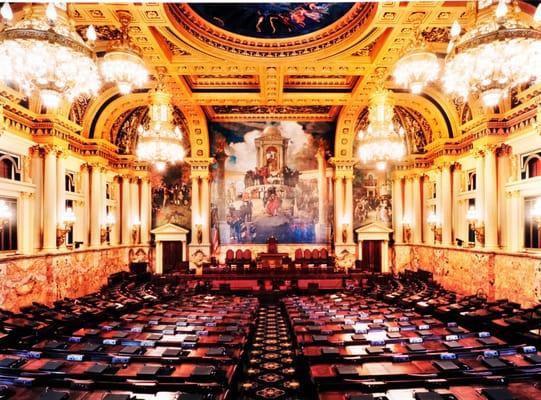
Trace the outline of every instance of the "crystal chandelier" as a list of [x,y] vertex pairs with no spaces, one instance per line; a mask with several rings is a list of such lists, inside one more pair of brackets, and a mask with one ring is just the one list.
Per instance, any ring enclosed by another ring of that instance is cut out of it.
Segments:
[[415,94],[419,94],[427,83],[438,79],[440,68],[440,62],[435,54],[427,50],[426,42],[422,37],[420,30],[418,29],[413,45],[399,60],[395,67],[393,75],[397,84],[410,90]]
[[360,141],[359,148],[359,157],[363,163],[370,162],[376,162],[378,169],[385,169],[387,161],[397,161],[402,159],[406,152],[404,137],[404,129],[400,126],[397,132],[393,122],[394,110],[394,105],[389,98],[389,92],[383,88],[379,88],[370,96],[370,104],[368,114],[369,125],[365,131],[359,131],[359,137]]
[[[495,8],[495,1],[488,0],[478,5],[485,8],[478,16],[475,26],[461,35],[461,26],[455,21],[451,30],[451,40],[449,46],[442,79],[445,90],[451,94],[465,99],[470,93],[478,93],[486,106],[496,106],[502,98],[507,96],[511,88],[534,79],[541,79],[541,30],[531,26],[520,19],[520,8],[517,1],[513,1],[509,10],[505,0],[499,0]],[[539,6],[534,18],[538,23],[541,19],[541,6]]]
[[138,128],[138,141],[136,153],[139,160],[153,163],[159,171],[165,170],[166,162],[174,163],[183,159],[185,153],[182,144],[182,133],[178,126],[173,126],[172,117],[171,95],[164,90],[163,84],[160,83],[151,95],[150,120],[148,129],[145,129],[141,124]]
[[140,88],[145,84],[148,78],[148,72],[141,56],[141,49],[133,43],[128,35],[129,25],[131,21],[131,13],[124,11],[117,12],[121,25],[121,38],[113,42],[104,56],[100,66],[103,77],[106,82],[111,82],[116,83],[121,94],[129,94],[133,88]]
[[[50,108],[57,108],[62,98],[71,101],[83,94],[90,95],[96,94],[100,86],[100,80],[92,49],[76,32],[68,17],[65,3],[51,4],[34,4],[25,9],[25,16],[13,25],[9,23],[14,15],[6,2],[0,11],[3,18],[7,23],[5,28],[0,32],[0,80],[17,85],[28,97],[38,92],[44,105]],[[86,33],[90,42],[94,42],[96,34],[91,25]]]

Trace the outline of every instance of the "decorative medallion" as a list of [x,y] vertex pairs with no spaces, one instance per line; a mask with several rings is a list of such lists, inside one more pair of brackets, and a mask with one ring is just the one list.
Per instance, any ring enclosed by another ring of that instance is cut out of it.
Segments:
[[208,22],[227,31],[244,36],[269,39],[280,38],[289,38],[312,33],[328,26],[342,17],[352,8],[354,3],[248,3],[228,4],[200,3],[198,4],[190,4],[191,8],[200,16]]
[[281,3],[191,4],[173,3],[166,6],[171,21],[178,29],[186,32],[207,45],[234,54],[255,57],[281,57],[302,56],[334,46],[359,31],[365,32],[375,16],[378,8],[376,3],[362,2],[364,3]]

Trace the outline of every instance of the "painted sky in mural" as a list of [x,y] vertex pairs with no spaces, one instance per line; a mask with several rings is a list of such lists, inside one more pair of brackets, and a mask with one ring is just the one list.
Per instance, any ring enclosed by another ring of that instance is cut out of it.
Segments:
[[326,123],[277,122],[273,123],[247,123],[211,124],[211,132],[213,155],[218,162],[213,166],[211,219],[214,235],[218,237],[221,244],[253,243],[265,243],[270,236],[276,237],[279,243],[326,243],[330,237],[332,214],[332,206],[329,202],[327,178],[321,178],[326,168],[326,160],[332,152],[334,125]]
[[288,38],[311,33],[330,25],[346,14],[352,7],[354,3],[256,3],[220,4],[212,3],[190,4],[191,8],[203,18],[214,25],[231,32],[246,36],[261,38]]

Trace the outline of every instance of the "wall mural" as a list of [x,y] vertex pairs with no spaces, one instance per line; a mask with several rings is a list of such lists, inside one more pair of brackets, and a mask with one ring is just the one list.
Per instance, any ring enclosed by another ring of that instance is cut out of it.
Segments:
[[391,181],[386,171],[382,171],[375,169],[369,169],[359,164],[354,167],[353,196],[353,213],[354,229],[360,226],[375,222],[386,226],[391,227],[392,223],[392,214]]
[[346,14],[355,3],[246,3],[230,4],[202,3],[200,4],[190,4],[191,8],[204,19],[214,25],[236,34],[260,38],[287,38],[311,33],[330,25]]
[[168,223],[172,223],[183,227],[187,229],[191,229],[191,193],[190,166],[184,162],[176,165],[170,166],[164,171],[160,172],[153,169],[151,173],[152,201],[152,226],[155,227]]
[[212,168],[211,217],[212,237],[221,244],[264,243],[271,236],[276,237],[279,243],[330,243],[332,225],[332,201],[329,194],[332,190],[331,180],[326,177],[327,160],[331,153],[335,126],[328,123],[277,122],[269,124],[253,122],[249,123],[214,123],[210,125],[213,155],[217,161]]
[[[173,223],[191,229],[191,193],[190,166],[184,162],[169,166],[165,171],[151,170],[152,206],[152,228],[168,223]],[[116,120],[112,127],[110,140],[118,147],[120,154],[135,154],[138,135],[137,129],[141,124],[147,129],[149,123],[148,106],[141,106],[126,111]],[[173,106],[172,116],[174,125],[179,127],[183,133],[183,147],[187,158],[190,153],[190,143],[186,134],[187,130],[187,123],[179,107]]]

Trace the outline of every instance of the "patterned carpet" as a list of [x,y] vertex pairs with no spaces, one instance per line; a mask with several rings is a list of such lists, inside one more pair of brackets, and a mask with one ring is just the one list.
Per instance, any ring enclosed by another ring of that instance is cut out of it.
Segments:
[[300,392],[300,385],[295,364],[295,356],[292,339],[283,314],[278,304],[260,307],[256,325],[256,329],[253,341],[248,349],[248,358],[247,363],[244,367],[239,387],[239,391],[243,399],[250,400],[271,399],[282,400],[303,398]]

